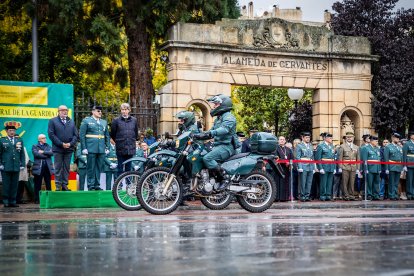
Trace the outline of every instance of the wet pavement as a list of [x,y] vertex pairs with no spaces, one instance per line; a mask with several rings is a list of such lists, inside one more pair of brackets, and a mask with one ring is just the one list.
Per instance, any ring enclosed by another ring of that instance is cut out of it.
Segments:
[[346,275],[414,275],[414,201],[382,202],[276,203],[267,212],[256,214],[246,212],[234,204],[224,211],[209,211],[193,201],[189,207],[184,207],[167,216],[152,216],[143,211],[129,212],[118,208],[98,209],[63,209],[41,210],[34,205],[29,204],[19,208],[0,208],[0,275],[216,275]]

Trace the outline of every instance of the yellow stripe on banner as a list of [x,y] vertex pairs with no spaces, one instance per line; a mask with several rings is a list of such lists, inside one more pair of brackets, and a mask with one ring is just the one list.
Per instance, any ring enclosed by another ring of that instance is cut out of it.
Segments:
[[[55,108],[32,107],[12,106],[0,106],[0,117],[11,118],[21,118],[44,119],[49,119],[54,117],[57,116],[58,112],[57,111],[57,107]],[[72,110],[69,110],[68,115],[70,117],[72,117]]]
[[20,86],[16,86],[0,85],[0,103],[5,104],[33,105],[48,105],[48,87],[36,87]]

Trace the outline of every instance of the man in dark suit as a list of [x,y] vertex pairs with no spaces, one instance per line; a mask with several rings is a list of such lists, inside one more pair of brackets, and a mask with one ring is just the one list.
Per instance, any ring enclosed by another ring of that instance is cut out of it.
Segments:
[[58,116],[49,120],[48,129],[48,133],[49,137],[52,142],[52,148],[54,156],[55,172],[55,179],[56,191],[59,191],[62,187],[62,191],[70,191],[67,186],[69,177],[70,167],[70,163],[78,137],[78,132],[74,122],[68,116],[68,108],[64,105],[58,106]]
[[131,162],[128,162],[125,166],[125,170],[123,163],[127,160],[133,157],[135,153],[135,142],[138,138],[138,128],[137,119],[129,115],[131,109],[129,103],[122,103],[121,106],[121,115],[113,120],[111,125],[111,129],[110,136],[116,145],[117,167],[117,177],[125,171],[130,171],[131,169]]
[[40,192],[43,179],[44,179],[46,186],[46,190],[51,191],[51,176],[54,172],[53,164],[51,158],[53,155],[52,148],[46,142],[46,136],[43,134],[38,134],[38,143],[32,146],[32,151],[34,158],[34,162],[32,170],[32,174],[34,175],[34,199],[35,203],[39,203],[39,192]]
[[17,188],[18,188],[19,171],[25,169],[25,156],[23,148],[23,142],[21,138],[15,137],[16,133],[16,129],[15,122],[9,122],[5,127],[8,136],[0,138],[0,169],[2,177],[3,185],[3,202],[5,207],[19,207],[16,203]]

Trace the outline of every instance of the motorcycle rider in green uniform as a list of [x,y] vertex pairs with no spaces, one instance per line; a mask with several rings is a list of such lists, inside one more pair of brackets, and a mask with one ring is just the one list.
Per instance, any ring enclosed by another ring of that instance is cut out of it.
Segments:
[[196,119],[194,113],[190,111],[181,111],[176,114],[176,118],[179,119],[178,128],[179,129],[177,135],[178,136],[187,131],[191,131],[191,133],[196,134],[194,133],[199,133],[200,131],[197,126]]
[[236,149],[241,146],[236,133],[236,124],[237,126],[236,118],[231,114],[232,104],[230,97],[220,94],[206,100],[212,105],[212,109],[210,113],[211,116],[216,117],[212,128],[208,131],[199,134],[195,134],[193,138],[202,140],[214,138],[214,148],[207,154],[203,158],[204,165],[208,168],[213,175],[216,175],[216,180],[220,182],[220,186],[217,187],[216,190],[223,190],[227,188],[230,183],[229,177],[225,170],[220,166],[218,162],[223,162],[236,153]]

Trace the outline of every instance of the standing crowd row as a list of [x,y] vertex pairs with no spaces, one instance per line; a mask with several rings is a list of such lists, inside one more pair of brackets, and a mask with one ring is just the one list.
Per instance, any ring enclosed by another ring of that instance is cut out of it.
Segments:
[[[309,201],[314,198],[323,201],[329,201],[337,199],[350,200],[366,199],[371,200],[380,200],[387,199],[392,200],[403,199],[414,200],[414,131],[410,131],[407,139],[402,139],[401,135],[393,132],[390,143],[388,139],[382,140],[382,147],[378,143],[378,137],[370,135],[363,135],[363,143],[360,147],[354,144],[354,134],[348,131],[344,137],[342,144],[334,146],[332,142],[332,135],[328,133],[321,133],[322,142],[311,142],[311,135],[308,131],[302,133],[301,140],[295,139],[292,144],[286,142],[285,137],[279,136],[279,144],[275,153],[278,157],[284,170],[285,178],[278,177],[278,201],[287,201],[293,197],[302,201]],[[249,138],[243,143],[242,152],[249,152]]]

